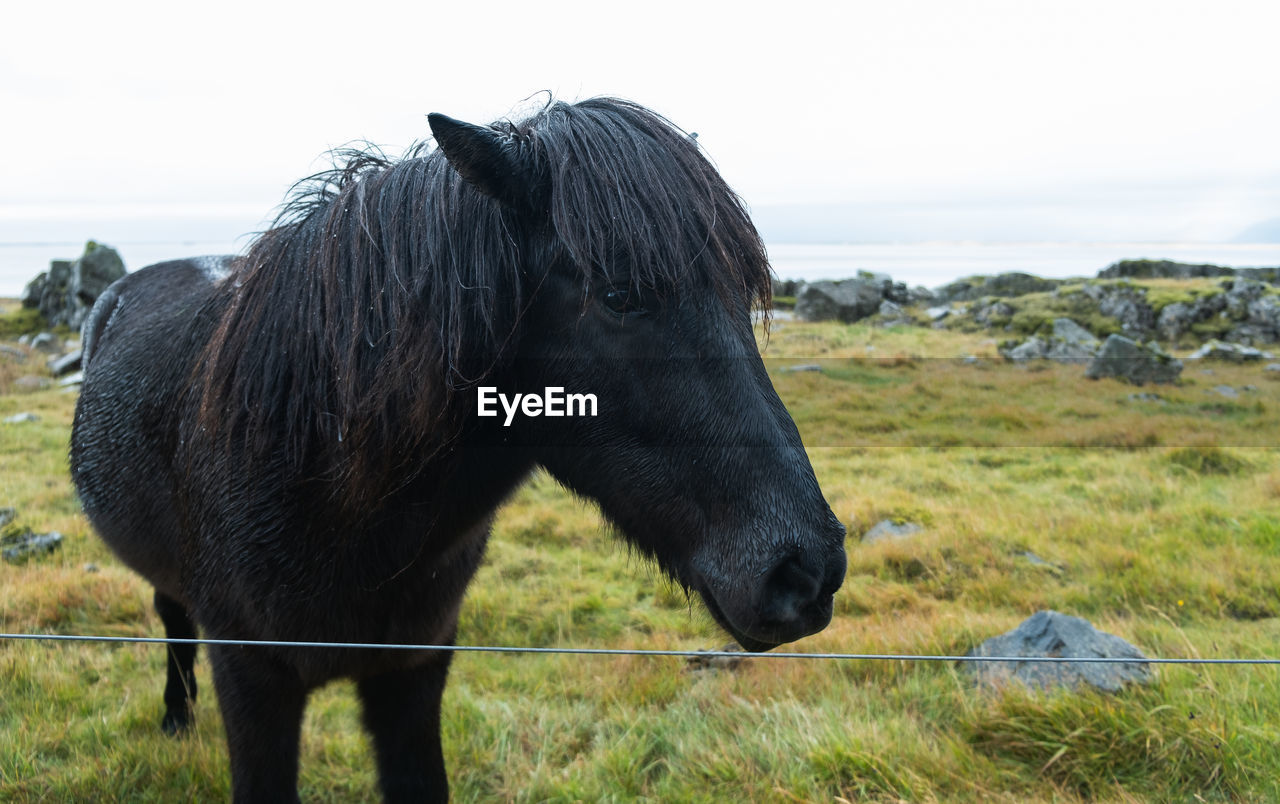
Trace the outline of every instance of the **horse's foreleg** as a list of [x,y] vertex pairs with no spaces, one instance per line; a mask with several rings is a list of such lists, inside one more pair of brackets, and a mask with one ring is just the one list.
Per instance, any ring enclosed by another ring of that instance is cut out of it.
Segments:
[[418,801],[448,801],[448,785],[440,738],[440,707],[451,654],[434,657],[429,664],[406,670],[387,673],[359,680],[358,688],[364,711],[364,722],[372,737],[377,757],[381,789],[387,802]]
[[308,691],[296,672],[253,647],[215,645],[208,648],[219,704],[226,730],[230,759],[234,802],[297,802],[298,755],[301,725]]
[[[166,711],[161,723],[162,730],[167,734],[174,735],[186,729],[190,724],[193,712],[192,707],[197,695],[197,686],[193,668],[198,646],[191,644],[171,644],[167,646],[167,678],[164,694]],[[185,608],[181,603],[157,590],[154,596],[154,605],[164,625],[166,636],[172,639],[193,639],[197,637],[196,629]]]

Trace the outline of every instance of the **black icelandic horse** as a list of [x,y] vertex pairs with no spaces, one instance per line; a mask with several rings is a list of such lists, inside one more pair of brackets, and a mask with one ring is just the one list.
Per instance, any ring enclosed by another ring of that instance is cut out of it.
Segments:
[[[771,276],[762,242],[740,202],[688,135],[654,112],[625,101],[604,98],[548,105],[525,121],[478,126],[431,114],[436,149],[420,147],[398,162],[359,152],[300,191],[242,257],[177,260],[138,270],[107,289],[84,326],[85,371],[72,434],[71,470],[90,521],[121,559],[149,580],[168,636],[255,640],[452,644],[464,589],[479,565],[495,508],[539,465],[577,494],[594,500],[627,541],[705,603],[717,622],[749,651],[766,650],[825,628],[845,569],[843,530],[822,495],[796,428],[768,379],[754,339],[750,309],[769,300]],[[338,677],[355,679],[386,800],[446,799],[448,789],[440,739],[440,706],[450,655],[439,652],[213,645],[208,650],[229,746],[234,798],[245,801],[295,800],[300,726],[309,691]],[[509,395],[554,387],[598,397],[595,417],[477,416],[481,385]],[[189,724],[195,647],[170,646],[163,727],[172,733]]]

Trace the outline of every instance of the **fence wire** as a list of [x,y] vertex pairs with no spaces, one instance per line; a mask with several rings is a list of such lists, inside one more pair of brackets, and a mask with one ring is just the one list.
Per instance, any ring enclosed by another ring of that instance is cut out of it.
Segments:
[[743,651],[501,646],[471,645],[429,645],[394,643],[325,642],[265,640],[195,639],[91,635],[26,634],[0,633],[0,640],[208,645],[249,647],[318,648],[476,653],[526,654],[663,656],[694,658],[737,658],[893,661],[916,662],[1006,662],[1176,665],[1280,665],[1280,658],[1172,658],[995,656],[818,652],[775,652],[751,653]]

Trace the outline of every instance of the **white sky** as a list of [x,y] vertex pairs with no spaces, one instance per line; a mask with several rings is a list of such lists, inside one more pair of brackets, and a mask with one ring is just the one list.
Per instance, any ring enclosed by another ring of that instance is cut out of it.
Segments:
[[325,149],[362,137],[398,150],[428,132],[424,115],[432,110],[483,123],[519,110],[522,99],[547,88],[565,100],[612,93],[650,105],[699,137],[733,187],[756,209],[782,204],[849,203],[859,208],[957,210],[989,224],[1010,209],[1035,237],[1037,215],[1081,238],[1227,239],[1258,220],[1280,217],[1280,2],[1067,1],[939,0],[814,3],[589,2],[325,3],[286,6],[260,1],[187,6],[170,3],[26,3],[5,10],[0,55],[0,221],[156,213],[262,218]]

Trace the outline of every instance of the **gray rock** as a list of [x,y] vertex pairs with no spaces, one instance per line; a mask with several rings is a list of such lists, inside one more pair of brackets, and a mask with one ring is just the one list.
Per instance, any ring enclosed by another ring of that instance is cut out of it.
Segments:
[[1061,318],[1054,321],[1052,335],[1040,336],[1033,336],[1021,344],[1000,349],[1001,354],[1007,359],[1017,363],[1035,359],[1048,359],[1063,363],[1082,363],[1089,362],[1098,354],[1101,344],[1093,335],[1070,319]]
[[1271,354],[1250,346],[1246,346],[1238,343],[1226,342],[1214,339],[1207,342],[1194,352],[1188,355],[1188,359],[1195,360],[1207,359],[1234,362],[1242,362],[1259,361],[1272,358]]
[[14,380],[13,385],[16,390],[24,392],[30,392],[42,390],[49,388],[51,383],[48,378],[30,375],[23,375]]
[[1053,323],[1053,331],[1054,337],[1069,343],[1078,344],[1089,348],[1096,352],[1101,347],[1101,342],[1091,333],[1069,318],[1058,318]]
[[0,539],[0,543],[3,547],[0,552],[4,560],[13,563],[21,563],[34,556],[52,551],[60,547],[64,537],[56,531],[43,534],[37,534],[28,530],[22,533],[6,536]]
[[9,507],[0,508],[0,529],[14,521],[16,517],[16,509]]
[[781,371],[786,372],[822,372],[822,367],[818,364],[798,364],[794,365],[788,366],[782,368]]
[[[1141,651],[1123,639],[1097,630],[1085,620],[1052,611],[1039,611],[1012,631],[985,641],[970,652],[969,656],[1010,657],[1147,659]],[[1014,680],[1034,689],[1047,689],[1061,686],[1076,687],[1084,683],[1108,692],[1118,691],[1127,683],[1147,683],[1152,677],[1150,665],[1140,662],[1012,662],[985,661],[964,663],[981,685],[998,688]]]
[[972,315],[975,322],[984,326],[990,326],[995,322],[1003,321],[1012,317],[1015,311],[1012,306],[1002,301],[996,300],[979,307]]
[[884,541],[896,541],[906,539],[922,531],[922,526],[909,522],[896,523],[887,519],[877,523],[862,536],[861,543],[874,543]]
[[1019,555],[1028,561],[1031,565],[1043,568],[1055,575],[1060,575],[1064,572],[1064,568],[1042,558],[1030,551],[1022,551]]
[[1182,278],[1231,276],[1235,274],[1234,269],[1210,264],[1189,264],[1166,260],[1141,260],[1123,260],[1113,264],[1099,272],[1098,278]]
[[39,420],[38,416],[29,412],[23,412],[5,418],[2,423],[11,424],[16,424],[34,422]]
[[965,278],[941,287],[935,291],[935,296],[942,302],[970,301],[989,296],[1008,298],[1041,292],[1050,292],[1060,286],[1066,280],[1056,279],[1047,279],[1020,272],[1011,272],[992,276],[978,276]]
[[41,332],[33,337],[30,344],[33,349],[48,355],[56,355],[61,353],[62,349],[62,344],[51,332]]
[[[709,656],[692,656],[686,658],[687,669],[691,671],[708,670],[734,670],[741,666],[746,656],[745,652],[736,642],[732,642],[714,650],[717,654],[730,653],[736,653],[742,655],[728,656],[719,655]],[[714,651],[706,651],[710,653]]]
[[59,357],[53,358],[48,361],[48,367],[55,376],[61,376],[71,372],[80,370],[82,361],[82,351],[78,349]]
[[77,371],[64,377],[58,381],[58,386],[65,388],[82,385],[83,381],[83,371]]
[[937,295],[931,290],[922,286],[915,286],[908,291],[907,298],[905,303],[911,305],[921,304],[930,305],[937,301]]
[[1183,332],[1187,331],[1195,320],[1195,308],[1185,303],[1178,302],[1166,305],[1160,312],[1156,324],[1157,331],[1161,337],[1171,341],[1176,340]]
[[1166,400],[1157,394],[1144,392],[1142,393],[1132,393],[1127,396],[1130,401],[1149,402],[1155,402],[1161,404],[1167,404]]
[[858,278],[839,281],[821,281],[803,285],[798,292],[795,310],[796,317],[803,320],[812,321],[838,320],[847,323],[855,322],[876,313],[884,297],[881,287],[876,283]]
[[900,318],[903,314],[903,308],[897,303],[887,300],[882,301],[877,311],[879,315],[888,318]]
[[1237,392],[1235,388],[1225,385],[1219,385],[1211,389],[1211,391],[1227,398],[1231,399],[1235,399],[1239,397],[1239,392]]
[[1099,312],[1117,320],[1123,330],[1138,336],[1144,336],[1154,330],[1156,323],[1155,310],[1147,303],[1144,291],[1130,287],[1087,284],[1081,289],[1085,295],[1097,302]]
[[1023,362],[1034,359],[1040,359],[1046,356],[1048,349],[1047,342],[1036,336],[1032,336],[1021,344],[1000,348],[1000,352],[1005,358],[1014,362]]
[[1113,334],[1108,337],[1099,353],[1088,366],[1085,376],[1091,379],[1115,377],[1140,386],[1148,382],[1163,384],[1176,382],[1182,370],[1182,363],[1150,344],[1145,346],[1125,337]]
[[1280,363],[1272,363],[1267,365],[1264,369],[1264,371],[1271,372],[1280,372]]
[[116,249],[89,240],[81,256],[74,261],[52,260],[48,271],[40,274],[28,284],[23,293],[24,306],[38,308],[51,327],[63,324],[77,331],[93,303],[107,286],[125,275],[124,265]]
[[27,358],[26,354],[22,349],[6,344],[0,344],[0,356],[19,364],[25,363]]

